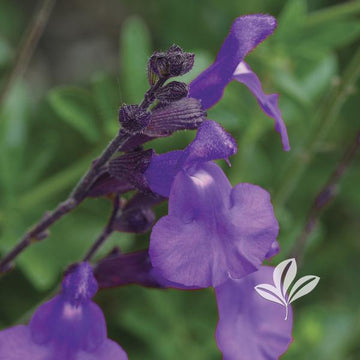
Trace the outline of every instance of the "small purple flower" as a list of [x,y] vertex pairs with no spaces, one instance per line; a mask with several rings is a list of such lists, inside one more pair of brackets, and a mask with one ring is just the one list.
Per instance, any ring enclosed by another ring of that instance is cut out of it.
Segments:
[[225,360],[276,360],[286,351],[292,340],[292,311],[290,306],[288,319],[284,320],[283,308],[279,305],[266,300],[257,294],[253,287],[263,282],[267,283],[272,281],[272,275],[274,268],[264,266],[257,271],[239,280],[230,279],[220,286],[215,288],[219,314],[219,320],[216,332],[216,337],[218,346],[222,352]]
[[91,266],[85,262],[73,266],[67,273],[62,283],[62,292],[38,308],[32,318],[28,326],[20,325],[0,332],[0,360],[106,360],[110,359],[127,360],[127,355],[119,345],[107,338],[106,324],[102,311],[91,299],[97,291],[98,287]]
[[245,56],[256,47],[270,35],[272,34],[276,27],[276,20],[271,16],[258,14],[256,15],[249,15],[240,17],[235,20],[226,39],[225,39],[214,63],[190,83],[189,90],[189,96],[201,100],[204,110],[208,109],[218,102],[221,98],[225,88],[231,81],[235,80],[240,82],[247,86],[254,95],[264,112],[275,120],[275,130],[280,133],[284,150],[289,152],[290,148],[286,127],[282,118],[280,110],[278,106],[278,95],[274,94],[266,95],[263,91],[260,81],[257,76],[244,61]]
[[169,196],[169,208],[168,215],[160,219],[152,229],[149,252],[153,266],[165,279],[187,286],[207,287],[220,285],[229,278],[240,278],[258,269],[271,248],[278,234],[278,223],[275,217],[268,193],[260,187],[249,184],[239,184],[233,188],[220,167],[210,160],[226,158],[237,152],[235,140],[219,125],[212,121],[205,121],[201,126],[194,141],[183,151],[175,151],[154,157],[145,173],[145,177],[151,189],[163,196]]

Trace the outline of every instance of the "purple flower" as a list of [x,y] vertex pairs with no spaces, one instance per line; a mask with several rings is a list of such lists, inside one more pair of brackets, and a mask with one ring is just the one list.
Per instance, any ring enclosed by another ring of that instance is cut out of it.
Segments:
[[262,266],[260,270],[249,275],[239,280],[230,279],[220,286],[215,288],[219,314],[219,320],[216,332],[216,337],[218,345],[224,356],[224,360],[275,360],[286,351],[292,340],[292,311],[290,307],[288,320],[284,320],[284,309],[279,305],[266,300],[257,294],[253,287],[263,282],[267,283],[272,281],[273,268]]
[[205,121],[201,126],[194,141],[183,151],[175,151],[154,157],[145,173],[145,177],[151,189],[163,196],[169,196],[169,208],[168,215],[160,219],[152,229],[149,252],[153,266],[165,279],[187,286],[207,287],[220,285],[229,278],[240,278],[258,269],[268,253],[278,234],[278,223],[275,217],[268,193],[260,187],[245,183],[239,184],[233,188],[220,167],[210,160],[226,158],[236,153],[237,148],[234,139],[219,125],[212,121]]
[[190,83],[189,96],[201,100],[202,105],[205,110],[211,107],[221,99],[225,88],[231,81],[236,80],[246,85],[256,98],[264,112],[275,120],[275,130],[280,133],[284,150],[289,151],[290,147],[286,127],[283,121],[280,110],[278,106],[278,95],[274,94],[266,95],[263,91],[260,81],[257,76],[244,61],[246,55],[270,35],[272,34],[276,27],[276,20],[270,15],[249,15],[240,17],[235,20],[226,39],[225,39],[214,63]]
[[63,281],[61,293],[39,307],[31,319],[29,326],[20,325],[0,332],[0,359],[13,360],[105,360],[109,359],[128,360],[127,355],[119,345],[107,338],[106,324],[102,311],[91,299],[97,291],[98,287],[90,265],[85,262],[73,266],[68,272]]

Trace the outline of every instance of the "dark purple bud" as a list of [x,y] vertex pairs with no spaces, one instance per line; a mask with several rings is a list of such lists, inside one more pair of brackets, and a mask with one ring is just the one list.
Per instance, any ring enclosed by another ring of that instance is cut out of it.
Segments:
[[187,84],[181,82],[175,81],[173,81],[159,89],[156,93],[156,97],[160,102],[165,103],[166,103],[179,100],[187,96],[188,94],[188,88]]
[[152,267],[147,249],[141,251],[125,254],[119,253],[111,255],[99,262],[94,272],[95,277],[97,280],[100,288],[115,287],[122,286],[135,283],[147,287],[162,287],[157,280],[152,274],[153,267]]
[[157,137],[168,136],[176,131],[190,129],[197,129],[206,117],[206,112],[202,110],[201,104],[199,100],[192,98],[183,98],[183,99],[169,103],[168,105],[159,107],[152,111],[150,124],[143,133],[151,137]]
[[192,69],[194,62],[194,54],[185,52],[177,45],[172,45],[167,52],[154,52],[150,58],[148,62],[148,77],[150,85],[154,85],[157,79],[167,77],[181,76],[188,72]]
[[146,128],[150,121],[150,114],[143,109],[138,105],[123,105],[119,111],[119,121],[126,132],[133,134],[140,133]]
[[144,233],[148,231],[151,227],[155,220],[155,213],[149,208],[135,208],[137,209],[132,209],[122,212],[121,216],[114,222],[114,228],[116,231],[132,233]]
[[144,175],[143,175],[150,163],[151,158],[153,154],[153,150],[150,149],[145,151],[141,150],[125,154],[111,161],[110,161],[108,170],[110,175],[118,179],[127,181],[133,185],[140,190],[144,191],[148,191],[148,187]]
[[110,175],[109,172],[106,172],[97,179],[91,187],[87,195],[87,196],[92,197],[98,197],[108,195],[112,193],[122,194],[134,189],[134,185],[125,178],[118,179]]
[[154,206],[160,203],[166,199],[161,196],[151,193],[145,193],[139,192],[132,197],[126,204],[123,208],[121,215],[116,219],[114,226],[115,230],[124,232],[137,233],[142,233],[148,231],[154,222],[155,220],[155,213],[150,209]]
[[136,284],[147,287],[162,288],[173,288],[185,290],[190,290],[199,289],[199,287],[191,286],[190,287],[175,283],[167,280],[152,266],[148,252],[148,249],[130,253],[122,254],[119,249],[114,249],[109,255],[99,262],[94,271],[94,275],[100,288],[118,287],[131,284]]
[[191,70],[194,64],[194,54],[185,52],[178,46],[174,44],[169,49],[166,54],[167,54],[167,58],[169,63],[169,72],[170,76],[180,76],[185,74]]
[[166,53],[158,52],[154,52],[152,56],[150,58],[148,62],[148,77],[150,85],[154,85],[156,81],[160,78],[167,77],[169,74],[169,64]]

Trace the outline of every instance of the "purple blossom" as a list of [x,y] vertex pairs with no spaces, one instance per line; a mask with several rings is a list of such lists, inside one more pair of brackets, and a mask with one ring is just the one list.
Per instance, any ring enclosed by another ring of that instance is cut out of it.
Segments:
[[219,125],[212,121],[205,121],[201,126],[194,141],[183,151],[175,151],[162,155],[154,156],[145,174],[146,179],[151,189],[163,196],[169,196],[169,208],[168,215],[160,219],[152,229],[149,252],[154,268],[167,280],[187,286],[207,287],[220,285],[229,278],[240,278],[258,269],[275,241],[278,233],[278,223],[275,217],[268,193],[260,187],[246,183],[237,185],[233,188],[220,167],[210,160],[226,158],[237,152],[235,140]]
[[106,324],[102,311],[91,299],[97,291],[98,287],[90,265],[85,262],[73,266],[68,272],[62,283],[62,292],[38,308],[32,318],[28,326],[19,325],[0,332],[0,360],[105,360],[109,359],[128,360],[127,355],[119,345],[107,338]]
[[284,150],[289,152],[290,148],[286,127],[282,118],[280,110],[278,106],[278,95],[274,94],[266,95],[263,91],[260,81],[257,76],[244,61],[245,56],[256,47],[270,35],[272,34],[276,27],[276,20],[272,16],[259,14],[255,15],[249,15],[240,17],[235,20],[228,35],[223,44],[214,63],[190,83],[189,90],[189,96],[201,100],[204,110],[208,109],[218,102],[221,98],[225,88],[231,81],[235,80],[240,82],[247,86],[254,95],[264,112],[275,120],[275,130],[280,134]]
[[216,337],[218,345],[223,354],[225,360],[273,360],[277,359],[286,351],[292,340],[292,310],[289,306],[289,316],[287,320],[284,320],[284,309],[279,305],[266,300],[257,294],[253,287],[261,283],[268,283],[272,281],[273,268],[263,266],[257,271],[239,280],[230,279],[220,286],[215,289],[219,314],[219,320],[216,332]]

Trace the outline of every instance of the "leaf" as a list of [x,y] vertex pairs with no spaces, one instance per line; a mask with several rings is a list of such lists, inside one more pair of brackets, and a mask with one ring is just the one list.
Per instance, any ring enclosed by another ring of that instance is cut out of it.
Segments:
[[265,284],[262,284],[255,286],[255,290],[256,290],[258,294],[267,300],[286,306],[286,303],[282,301],[279,297],[277,289],[272,286],[273,285]]
[[[291,283],[295,278],[297,271],[296,260],[293,258],[281,262],[280,264],[275,267],[273,274],[273,280],[276,288],[284,295],[285,295],[287,290]],[[281,283],[283,280],[283,288],[281,284]]]
[[293,36],[299,29],[303,24],[306,19],[307,4],[305,0],[290,0],[285,5],[278,20],[279,25],[275,34],[276,39],[281,42],[285,41]]
[[317,285],[320,279],[321,278],[313,275],[308,275],[301,278],[296,282],[291,290],[289,297],[289,303],[291,303],[297,299],[311,292]]
[[90,93],[83,89],[69,86],[62,86],[64,87],[59,87],[51,91],[47,97],[52,108],[59,117],[62,120],[80,132],[85,138],[91,142],[96,142],[99,138],[99,131],[97,123],[97,114]]
[[119,87],[115,79],[108,75],[104,73],[97,73],[92,79],[92,92],[95,105],[99,114],[100,114],[104,129],[107,134],[112,137],[115,135],[119,128],[118,115],[118,110],[121,104],[121,96]]
[[126,99],[126,103],[137,103],[141,100],[148,87],[146,71],[148,58],[151,54],[150,45],[150,37],[149,32],[144,22],[140,17],[134,16],[126,20],[121,31],[120,42],[120,49],[121,71]]

